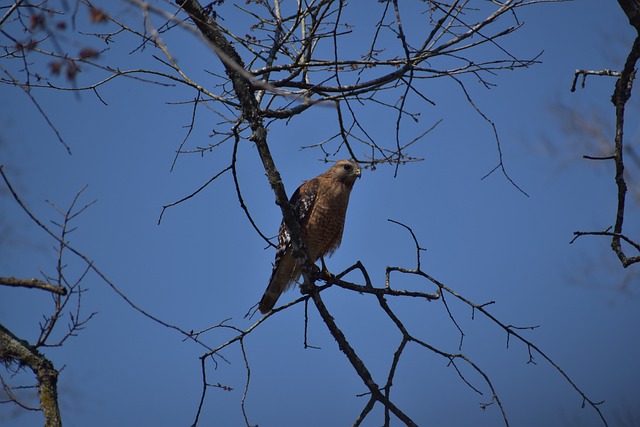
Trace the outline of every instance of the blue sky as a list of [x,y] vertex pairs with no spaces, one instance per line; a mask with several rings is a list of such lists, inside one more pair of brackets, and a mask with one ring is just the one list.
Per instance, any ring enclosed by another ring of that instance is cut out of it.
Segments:
[[[596,145],[562,132],[562,119],[550,106],[565,103],[587,117],[614,118],[610,100],[614,78],[589,78],[586,89],[569,93],[574,69],[620,68],[634,35],[617,3],[585,0],[525,8],[519,15],[526,25],[503,44],[523,58],[544,51],[539,66],[495,75],[490,91],[469,79],[466,83],[478,106],[497,124],[508,174],[530,195],[525,198],[499,172],[480,180],[498,162],[492,128],[467,104],[457,87],[443,79],[433,80],[427,90],[437,106],[418,104],[423,128],[444,119],[413,151],[426,160],[402,167],[395,178],[392,167],[365,170],[352,195],[342,246],[327,264],[336,273],[360,259],[378,286],[383,284],[385,266],[415,267],[415,252],[409,233],[386,220],[391,218],[411,226],[423,247],[422,266],[426,272],[476,303],[495,301],[489,311],[506,324],[540,326],[523,334],[553,358],[591,399],[607,401],[601,408],[612,427],[629,414],[640,417],[637,325],[640,319],[637,266],[623,272],[606,240],[587,236],[570,245],[575,230],[602,230],[613,223],[615,210],[613,167],[580,159]],[[245,329],[256,322],[242,317],[264,292],[274,254],[250,226],[238,203],[228,174],[187,202],[167,210],[160,225],[156,224],[162,207],[192,192],[229,163],[230,147],[223,147],[203,156],[180,156],[173,172],[169,169],[190,120],[191,106],[169,104],[192,98],[194,93],[121,79],[113,81],[100,92],[108,107],[90,93],[74,94],[40,90],[33,92],[72,149],[69,156],[21,90],[0,85],[0,161],[31,210],[44,222],[57,216],[45,199],[65,208],[83,186],[82,203],[97,202],[77,219],[70,243],[89,257],[131,300],[158,318],[187,330],[200,330],[230,318],[229,323]],[[86,278],[82,312],[98,312],[83,331],[60,348],[45,349],[46,355],[61,369],[60,390],[64,425],[191,425],[201,392],[199,357],[204,350],[132,309],[93,273]],[[309,343],[322,349],[303,349],[304,307],[298,306],[270,318],[245,340],[252,380],[245,404],[250,423],[262,426],[308,426],[351,425],[367,401],[357,395],[367,391],[312,308],[310,314]],[[530,365],[527,348],[512,339],[507,349],[505,333],[450,298],[451,310],[465,333],[463,351],[490,376],[513,426],[601,426],[591,408],[581,409],[581,398],[540,356]],[[494,405],[483,411],[479,404],[490,399],[481,379],[466,369],[469,380],[486,394],[481,397],[464,384],[444,359],[413,346],[406,352],[395,381],[396,403],[421,425],[500,425],[500,414]],[[400,337],[373,299],[335,288],[323,293],[325,302],[378,383],[382,384]],[[286,124],[271,126],[268,139],[288,192],[326,168],[319,151],[298,149],[325,139],[333,112],[327,108],[316,108]],[[54,242],[32,224],[2,189],[0,272],[1,276],[32,277],[55,272]],[[240,404],[247,371],[240,350],[236,345],[223,353],[228,362],[209,366],[209,381],[233,386],[234,391],[209,390],[204,407],[201,425],[229,426],[244,425]],[[238,156],[239,179],[248,206],[263,233],[275,236],[281,216],[253,146],[242,143]],[[389,301],[418,337],[446,351],[457,352],[460,335],[440,302]],[[0,322],[25,339],[35,340],[41,315],[52,308],[49,294],[0,288]],[[218,60],[192,36],[166,40],[182,64],[207,83],[201,62],[214,63]],[[373,105],[362,110],[369,132],[383,140],[394,137],[395,117]],[[206,145],[219,118],[202,108],[190,147]],[[13,407],[0,406],[0,422],[20,426],[40,425],[40,413],[15,415]],[[132,47],[115,45],[107,58],[144,66],[149,54],[127,55]],[[627,123],[627,144],[639,144],[638,101],[632,98]],[[208,345],[217,346],[233,336],[232,331],[216,329],[203,336]],[[627,216],[628,235],[639,235],[637,203],[631,202]],[[395,287],[424,290],[424,282],[397,276]],[[81,261],[69,254],[67,275],[74,278],[84,269]],[[379,408],[364,425],[382,424]],[[87,70],[82,79],[98,79],[99,72]],[[300,294],[292,290],[280,302],[290,302]],[[130,9],[122,5],[114,11],[130,17]]]

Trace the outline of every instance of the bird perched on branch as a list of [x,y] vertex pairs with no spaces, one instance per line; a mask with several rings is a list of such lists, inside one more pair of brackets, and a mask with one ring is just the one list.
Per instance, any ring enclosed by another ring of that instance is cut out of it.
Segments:
[[[309,261],[314,262],[321,258],[324,269],[324,256],[331,254],[340,246],[350,194],[356,179],[361,176],[361,166],[353,160],[340,160],[322,174],[304,183],[295,191],[290,200],[297,220],[300,226],[301,238],[306,248]],[[282,293],[291,287],[301,275],[302,269],[294,257],[290,233],[283,220],[280,226],[278,237],[278,244],[273,271],[267,288],[259,304],[260,313],[266,313],[271,310]]]

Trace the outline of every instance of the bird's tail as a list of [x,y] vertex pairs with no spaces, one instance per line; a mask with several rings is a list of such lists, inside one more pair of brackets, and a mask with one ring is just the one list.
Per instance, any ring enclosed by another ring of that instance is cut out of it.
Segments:
[[270,279],[269,284],[259,304],[259,311],[264,314],[270,311],[274,306],[282,293],[290,287],[300,277],[301,271],[296,261],[289,248],[285,253],[276,263]]

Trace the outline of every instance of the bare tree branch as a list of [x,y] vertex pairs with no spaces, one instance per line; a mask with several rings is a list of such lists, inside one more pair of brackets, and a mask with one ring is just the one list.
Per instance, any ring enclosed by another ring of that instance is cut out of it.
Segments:
[[44,413],[46,427],[60,427],[62,424],[58,402],[58,393],[57,384],[58,372],[50,361],[40,353],[33,347],[26,342],[18,338],[0,323],[0,360],[4,363],[10,363],[14,362],[29,367],[35,375],[37,380],[40,399],[40,408]]
[[34,278],[30,279],[20,279],[12,277],[0,277],[0,285],[15,287],[35,288],[45,290],[62,296],[67,295],[67,289],[63,287],[58,286],[47,283]]
[[337,326],[333,318],[322,301],[318,288],[313,287],[310,294],[313,301],[325,324],[336,341],[340,349],[346,356],[368,389],[372,396],[376,400],[382,403],[386,409],[390,411],[402,421],[406,426],[417,426],[417,424],[402,411],[380,391],[380,387],[373,379],[369,371],[363,362],[357,355],[342,332]]
[[244,74],[238,71],[238,67],[244,70],[244,64],[237,52],[219,30],[217,23],[206,12],[196,0],[175,0],[189,14],[193,21],[210,43],[217,47],[216,53],[224,55],[220,58],[231,81],[237,98],[240,102],[242,113],[242,117],[249,125],[252,131],[252,135],[249,139],[255,143],[269,180],[276,197],[276,204],[281,208],[285,223],[290,231],[294,256],[303,267],[303,275],[306,283],[310,283],[311,271],[304,246],[300,237],[300,227],[295,217],[293,208],[290,204],[279,173],[272,158],[266,139],[266,133],[260,113],[260,108],[254,95],[255,89],[250,81],[245,78]]
[[577,82],[580,76],[582,76],[581,85],[582,88],[585,88],[587,76],[591,75],[600,76],[608,76],[619,77],[621,72],[614,71],[607,69],[596,71],[577,69],[574,74],[574,77],[571,88],[571,92],[575,92],[576,88]]
[[[626,104],[630,97],[633,84],[636,74],[636,64],[640,56],[640,26],[637,26],[638,34],[635,40],[616,85],[612,100],[616,110],[616,129],[614,154],[616,169],[615,180],[618,190],[618,204],[615,224],[613,231],[617,234],[613,236],[611,244],[612,248],[617,255],[624,267],[640,261],[640,255],[632,257],[627,256],[620,243],[620,237],[623,233],[623,224],[625,212],[625,207],[627,187],[624,175],[624,162],[623,158],[624,148],[624,142],[623,135]],[[636,8],[640,7],[636,3]],[[630,17],[630,21],[635,18]]]
[[[583,75],[583,85],[587,75],[610,76],[618,77],[611,100],[615,108],[615,133],[612,156],[598,157],[597,160],[610,159],[614,161],[615,167],[615,174],[614,178],[617,189],[617,204],[615,221],[612,232],[588,232],[582,231],[574,232],[575,236],[572,242],[577,238],[586,235],[604,235],[611,236],[611,247],[624,268],[636,263],[640,262],[640,245],[633,239],[625,235],[623,231],[623,224],[625,219],[627,190],[627,185],[625,177],[625,170],[624,155],[625,151],[624,138],[625,111],[627,103],[630,98],[636,74],[636,65],[640,57],[640,3],[636,0],[619,0],[619,4],[627,16],[631,25],[636,29],[637,34],[621,72],[615,72],[610,70],[594,71],[576,70],[571,90],[574,91],[578,75]],[[622,241],[627,243],[639,254],[631,257],[623,246]]]

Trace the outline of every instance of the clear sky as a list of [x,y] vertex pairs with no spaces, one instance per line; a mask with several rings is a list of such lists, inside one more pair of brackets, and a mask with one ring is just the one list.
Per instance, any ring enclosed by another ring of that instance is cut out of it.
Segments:
[[[432,80],[428,93],[437,105],[420,104],[422,127],[444,120],[412,151],[425,160],[401,167],[396,178],[391,166],[365,171],[353,190],[342,246],[327,264],[336,273],[360,259],[377,285],[383,285],[386,265],[415,268],[415,252],[410,235],[387,218],[410,225],[424,248],[422,269],[475,303],[495,301],[489,311],[506,324],[540,327],[522,333],[550,356],[592,400],[606,401],[601,407],[611,427],[640,419],[640,339],[640,277],[637,265],[624,272],[605,239],[587,236],[570,245],[574,231],[603,230],[615,221],[613,165],[582,160],[584,154],[601,154],[596,137],[567,133],[566,105],[613,140],[612,78],[589,78],[586,88],[570,94],[574,69],[620,69],[634,35],[616,1],[582,0],[528,7],[519,16],[525,25],[503,45],[523,58],[543,52],[539,66],[494,75],[490,90],[469,79],[465,81],[477,104],[498,127],[507,171],[529,197],[524,196],[499,173],[480,179],[499,162],[491,127],[471,108],[455,85],[442,79]],[[191,105],[175,104],[193,98],[193,92],[121,79],[104,86],[100,93],[107,107],[91,94],[37,90],[32,92],[70,146],[70,156],[21,89],[0,85],[0,161],[28,206],[44,222],[58,218],[46,199],[65,209],[82,187],[81,204],[97,201],[77,219],[70,240],[130,299],[157,318],[186,330],[201,330],[224,321],[245,329],[258,320],[242,318],[266,288],[274,253],[250,226],[237,200],[228,174],[188,201],[166,211],[160,226],[157,222],[162,206],[191,193],[230,162],[228,146],[202,156],[180,156],[172,173],[170,168],[191,117]],[[43,350],[61,372],[59,383],[64,426],[190,425],[197,410],[202,384],[199,358],[204,349],[139,314],[92,272],[85,278],[82,313],[98,312],[84,330],[60,347]],[[270,318],[245,340],[252,376],[245,404],[250,423],[268,426],[350,426],[366,403],[365,388],[312,308],[309,316],[308,343],[321,349],[304,349],[304,308],[300,305]],[[557,372],[539,356],[530,364],[527,348],[513,339],[507,345],[505,333],[455,300],[449,306],[465,334],[462,351],[490,376],[513,426],[601,426],[595,413]],[[395,381],[396,403],[421,425],[501,425],[496,405],[481,409],[491,396],[479,377],[466,369],[467,378],[483,392],[482,396],[470,389],[444,359],[416,347],[406,351]],[[323,293],[327,306],[380,385],[384,380],[400,337],[373,299],[335,288]],[[55,242],[36,228],[0,186],[0,275],[28,278],[56,273]],[[326,169],[320,151],[298,149],[329,137],[327,109],[318,108],[269,130],[269,141],[288,192]],[[247,372],[239,346],[233,346],[208,370],[209,382],[231,386],[233,391],[210,389],[204,404],[202,426],[244,426],[241,403]],[[262,232],[276,235],[280,214],[253,146],[241,144],[237,166],[245,200]],[[390,301],[417,336],[444,351],[457,352],[460,335],[440,302]],[[51,309],[51,297],[41,292],[0,288],[0,322],[25,340],[35,340],[42,315]],[[206,62],[195,74],[207,85],[202,68],[214,69],[218,60],[193,37],[168,38],[169,48],[187,68]],[[373,105],[363,112],[370,134],[392,139],[396,117]],[[189,147],[206,145],[220,118],[201,108]],[[0,423],[15,426],[40,425],[43,416],[0,404]],[[114,46],[108,59],[142,67],[153,61],[148,51],[129,55],[133,45]],[[632,98],[627,118],[627,144],[638,146],[640,138],[639,102]],[[640,236],[637,202],[631,196],[626,226],[630,236]],[[209,345],[218,346],[234,335],[231,330],[216,329],[202,336]],[[85,266],[70,253],[66,259],[68,277],[77,278]],[[398,277],[395,287],[424,290],[425,283]],[[132,8],[121,4],[107,11],[131,18]],[[380,425],[383,419],[378,411],[364,425]],[[373,25],[362,12],[354,25]],[[294,290],[281,297],[284,304],[300,295]],[[91,81],[99,73],[88,70],[81,78]]]

